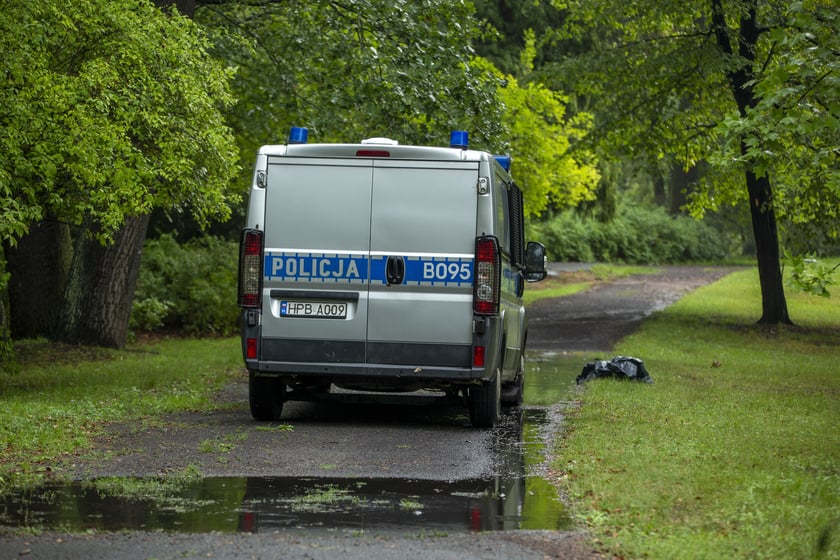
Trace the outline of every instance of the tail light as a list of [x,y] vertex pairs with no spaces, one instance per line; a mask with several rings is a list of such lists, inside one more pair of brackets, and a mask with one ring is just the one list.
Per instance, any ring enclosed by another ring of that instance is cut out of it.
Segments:
[[477,237],[475,256],[476,261],[474,289],[474,310],[475,314],[488,315],[498,314],[499,309],[500,279],[500,255],[496,237]]
[[477,368],[483,368],[485,364],[485,354],[486,354],[484,346],[474,346],[473,351],[473,366]]
[[246,343],[246,351],[245,355],[246,359],[257,359],[258,347],[256,338],[247,338]]
[[240,307],[249,308],[259,308],[261,304],[262,281],[263,271],[263,235],[262,231],[251,229],[245,229],[242,233],[240,244],[239,275],[238,302]]

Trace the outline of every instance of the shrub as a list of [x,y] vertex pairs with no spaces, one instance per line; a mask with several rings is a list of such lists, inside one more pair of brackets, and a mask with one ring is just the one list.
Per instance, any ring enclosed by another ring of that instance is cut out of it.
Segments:
[[551,220],[540,222],[533,222],[529,223],[527,236],[529,240],[538,240],[546,245],[550,260],[568,262],[591,262],[595,260],[590,243],[590,234],[585,230],[585,226],[580,218],[576,217],[573,213],[564,213]]
[[163,234],[157,239],[148,239],[145,244],[131,318],[131,329],[145,331],[174,330],[193,335],[225,335],[234,333],[237,329],[238,310],[236,297],[237,281],[237,243],[210,236],[192,239],[181,246],[171,234]]
[[546,221],[529,224],[529,239],[541,240],[547,246],[550,260],[586,262],[596,261],[635,264],[668,264],[690,262],[710,262],[723,260],[731,256],[732,241],[729,235],[716,229],[704,222],[684,216],[671,216],[660,208],[629,208],[625,206],[620,208],[616,217],[607,223],[591,218],[584,218],[572,211],[564,212]]
[[136,294],[130,319],[130,328],[150,332],[161,328],[172,308],[172,303],[168,301],[162,301],[155,297],[148,297],[140,299]]

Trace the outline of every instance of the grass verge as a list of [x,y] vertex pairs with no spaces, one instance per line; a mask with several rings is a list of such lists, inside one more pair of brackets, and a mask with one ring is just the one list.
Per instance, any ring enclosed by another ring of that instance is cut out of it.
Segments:
[[55,474],[55,468],[63,459],[88,446],[92,437],[100,433],[107,423],[139,421],[150,416],[179,410],[206,409],[215,406],[212,399],[219,388],[242,370],[237,338],[221,339],[169,339],[141,344],[123,351],[64,346],[41,340],[22,342],[17,350],[21,364],[16,368],[0,372],[0,487],[32,483],[45,473]]
[[756,271],[743,271],[697,291],[645,322],[640,330],[617,345],[616,353],[641,357],[656,382],[652,385],[595,380],[582,390],[582,406],[569,420],[569,429],[555,467],[565,475],[565,486],[578,512],[603,549],[618,558],[690,559],[749,558],[840,558],[840,354],[840,295],[827,299],[801,294],[788,294],[788,305],[796,327],[764,327],[753,324],[761,311]]

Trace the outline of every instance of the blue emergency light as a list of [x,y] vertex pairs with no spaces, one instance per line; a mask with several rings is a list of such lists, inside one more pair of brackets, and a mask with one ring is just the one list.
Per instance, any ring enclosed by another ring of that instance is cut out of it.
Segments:
[[456,130],[451,132],[450,141],[450,147],[453,148],[467,149],[469,144],[468,137],[468,131],[462,131]]
[[512,159],[510,155],[494,155],[495,160],[498,162],[505,171],[510,172],[511,164]]
[[308,129],[304,127],[297,127],[293,126],[290,130],[288,144],[303,144],[307,143],[308,137]]

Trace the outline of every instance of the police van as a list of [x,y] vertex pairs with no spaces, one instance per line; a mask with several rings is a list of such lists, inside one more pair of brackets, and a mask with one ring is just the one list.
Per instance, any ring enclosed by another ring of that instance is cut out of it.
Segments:
[[249,405],[255,420],[278,420],[286,401],[325,398],[331,390],[393,393],[431,390],[461,400],[469,407],[471,423],[478,427],[492,427],[499,420],[501,404],[518,404],[522,399],[527,320],[522,298],[525,282],[542,280],[546,274],[544,245],[534,242],[524,243],[523,195],[508,173],[510,158],[469,149],[467,132],[453,131],[449,147],[407,146],[386,138],[372,138],[357,144],[308,144],[306,128],[292,128],[287,145],[264,145],[258,153],[240,247],[239,290],[243,358],[249,373]]

